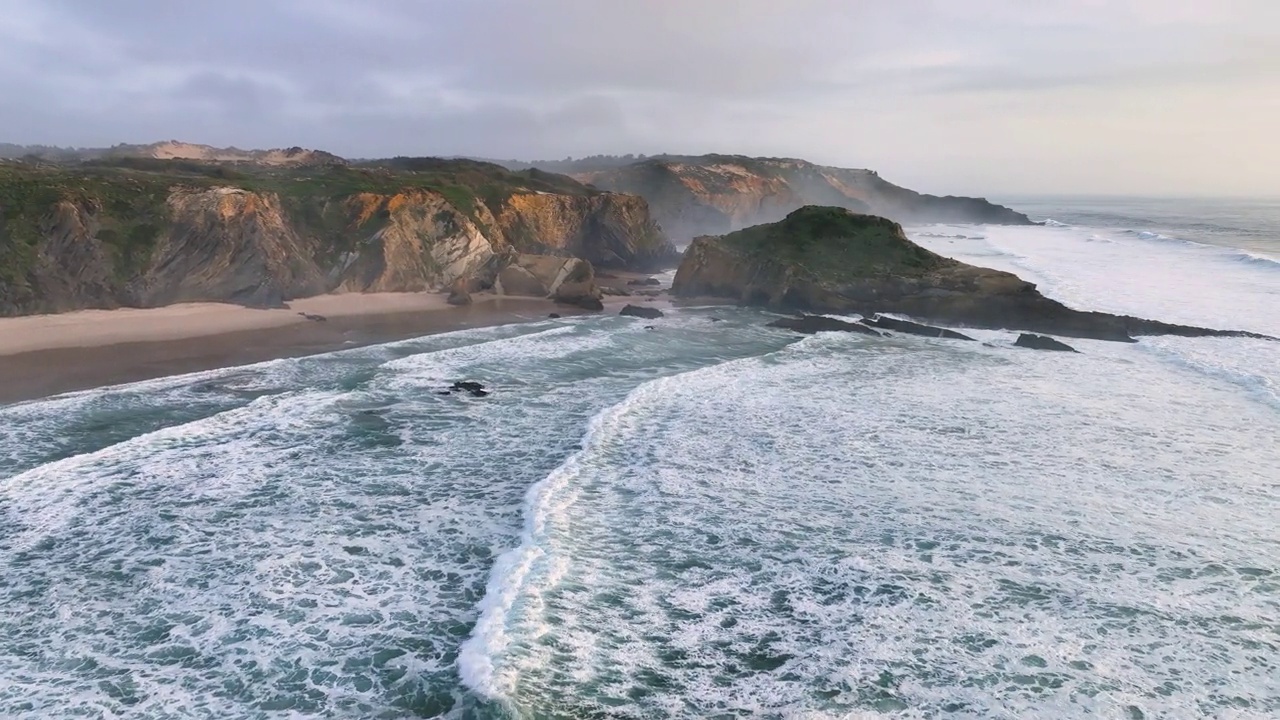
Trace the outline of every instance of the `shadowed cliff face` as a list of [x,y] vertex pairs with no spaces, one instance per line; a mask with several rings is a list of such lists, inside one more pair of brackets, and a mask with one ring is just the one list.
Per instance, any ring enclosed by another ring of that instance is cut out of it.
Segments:
[[[150,307],[189,301],[224,301],[253,306],[278,306],[290,299],[329,292],[443,291],[459,281],[472,290],[494,287],[500,271],[523,254],[577,257],[607,267],[643,270],[679,260],[673,248],[651,218],[643,198],[591,191],[564,178],[579,194],[497,188],[485,177],[484,198],[453,185],[440,190],[414,186],[386,192],[277,192],[230,187],[173,185],[139,174],[109,175],[109,181],[68,189],[69,183],[46,188],[43,176],[30,174],[0,185],[0,316],[122,306]],[[564,293],[583,299],[597,292],[588,268],[582,281]],[[395,178],[369,173],[373,180],[389,186]]]
[[784,220],[724,235],[697,237],[686,251],[671,288],[674,295],[689,297],[706,296],[732,298],[742,303],[786,311],[840,314],[898,313],[971,327],[1024,330],[1077,337],[1131,342],[1133,335],[1241,336],[1260,337],[1255,334],[1182,326],[1131,317],[1073,310],[1040,294],[1034,285],[1006,272],[973,266],[938,255],[909,241],[898,223],[888,219],[832,207],[806,207],[789,214]]
[[966,223],[1031,224],[1027,216],[979,198],[929,196],[885,182],[873,171],[819,166],[802,160],[748,158],[735,156],[661,157],[613,169],[577,174],[577,178],[602,189],[639,195],[648,200],[655,218],[674,239],[683,240],[705,234],[720,234],[762,223],[776,222],[805,204],[831,206],[884,216],[905,223]]

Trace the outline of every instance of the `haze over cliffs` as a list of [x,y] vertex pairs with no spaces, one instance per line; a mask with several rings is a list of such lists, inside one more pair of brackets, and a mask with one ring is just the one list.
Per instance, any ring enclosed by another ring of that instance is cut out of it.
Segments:
[[[357,168],[338,163],[282,165],[263,160],[244,167],[197,161],[129,157],[70,165],[0,163],[0,315],[58,312],[83,308],[148,307],[187,301],[222,301],[269,307],[290,299],[334,291],[441,291],[458,283],[472,291],[499,285],[499,274],[508,267],[541,267],[530,256],[577,257],[601,267],[645,269],[675,262],[674,250],[651,217],[643,198],[599,191],[564,177],[535,170],[517,173],[484,163],[403,157]],[[575,303],[596,292],[582,286],[591,273],[574,268]],[[548,278],[538,286],[551,293],[563,278]]]
[[162,159],[277,166],[292,166],[344,164],[348,161],[328,152],[297,147],[263,150],[243,150],[235,147],[219,148],[207,145],[168,140],[149,144],[120,144],[107,148],[70,148],[47,146],[28,146],[0,143],[0,158],[29,158],[54,162],[80,162],[88,160],[131,158]]
[[940,223],[1032,224],[1028,216],[980,198],[926,195],[889,183],[872,170],[826,167],[800,159],[707,155],[699,156],[658,156],[626,162],[608,162],[606,157],[534,164],[568,174],[601,189],[639,195],[648,200],[656,219],[673,239],[680,243],[702,234],[719,234],[777,220],[805,205],[833,206],[886,217],[905,224]]

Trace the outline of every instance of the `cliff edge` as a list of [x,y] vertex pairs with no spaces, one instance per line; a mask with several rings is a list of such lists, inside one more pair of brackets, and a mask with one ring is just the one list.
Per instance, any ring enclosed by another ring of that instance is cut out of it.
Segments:
[[[89,308],[150,307],[188,301],[222,301],[269,308],[291,299],[330,292],[445,291],[459,285],[469,291],[496,288],[501,270],[539,256],[579,259],[597,267],[644,271],[675,264],[677,253],[652,218],[643,198],[591,189],[569,178],[536,171],[517,173],[484,163],[409,158],[391,166],[355,167],[339,164],[300,167],[234,166],[175,160],[129,158],[67,166],[0,162],[0,315],[47,313]],[[590,307],[598,296],[591,268],[576,271],[573,295]],[[538,285],[554,296],[560,285],[552,279]]]
[[831,206],[883,216],[904,223],[950,223],[1033,224],[1026,215],[980,198],[926,195],[890,183],[871,170],[828,167],[796,159],[706,155],[693,157],[661,156],[622,166],[576,173],[574,177],[602,189],[638,195],[647,199],[656,219],[671,236],[681,241],[704,234],[721,234],[763,223],[778,221],[794,210],[807,205]]

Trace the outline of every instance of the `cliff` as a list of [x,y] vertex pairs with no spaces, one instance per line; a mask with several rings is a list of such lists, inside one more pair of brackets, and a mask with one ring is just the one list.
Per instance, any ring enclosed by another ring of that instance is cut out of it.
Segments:
[[[187,301],[223,301],[255,306],[276,306],[290,299],[329,292],[443,291],[460,282],[471,291],[496,287],[501,270],[544,254],[558,257],[561,270],[573,256],[607,267],[644,270],[672,259],[675,251],[652,219],[644,199],[590,189],[570,179],[536,171],[517,174],[487,163],[422,159],[393,166],[236,167],[191,162],[134,158],[66,166],[0,163],[0,315],[58,312],[84,308],[147,307]],[[586,269],[571,268],[575,280],[559,290],[564,278],[548,278],[540,285],[548,295],[579,298],[586,305],[597,292],[589,263]]]
[[720,234],[762,223],[774,222],[805,205],[833,206],[887,217],[903,223],[963,223],[1032,224],[1025,215],[978,198],[924,195],[885,181],[874,171],[821,166],[802,160],[710,155],[693,157],[661,156],[618,167],[575,173],[576,178],[602,189],[638,195],[648,200],[657,221],[675,239],[687,239],[704,234]]
[[856,213],[842,208],[810,206],[794,211],[780,222],[762,225],[719,236],[698,236],[686,251],[671,288],[674,295],[688,297],[705,296],[731,298],[745,304],[785,311],[873,316],[879,313],[897,313],[971,327],[1024,330],[1067,336],[1126,341],[1134,335],[1172,334],[1193,336],[1224,335],[1258,337],[1249,333],[1180,326],[1132,317],[1074,310],[1041,295],[1034,285],[1009,273],[970,265],[938,255],[909,241],[898,223],[886,218]]

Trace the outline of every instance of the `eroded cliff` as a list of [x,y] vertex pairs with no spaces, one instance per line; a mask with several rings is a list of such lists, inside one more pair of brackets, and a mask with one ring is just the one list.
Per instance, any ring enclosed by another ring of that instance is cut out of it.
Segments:
[[[577,257],[608,267],[643,270],[674,259],[674,249],[651,218],[643,198],[592,190],[563,177],[511,172],[479,163],[437,161],[420,170],[359,169],[340,166],[252,174],[230,173],[216,165],[196,173],[157,172],[155,167],[64,168],[0,164],[0,314],[9,315],[124,306],[148,307],[188,301],[223,301],[255,306],[276,306],[289,299],[328,292],[444,291],[460,281],[471,290],[494,288],[500,271],[527,255]],[[576,298],[597,294],[588,271],[588,287],[571,286]]]
[[803,160],[709,155],[693,157],[662,156],[619,167],[574,174],[577,178],[602,189],[639,195],[648,200],[655,218],[674,239],[684,240],[704,234],[720,234],[762,223],[778,221],[792,211],[806,205],[834,206],[883,216],[905,223],[968,223],[1031,224],[1025,215],[979,198],[926,195],[886,182],[875,171],[821,166]]

